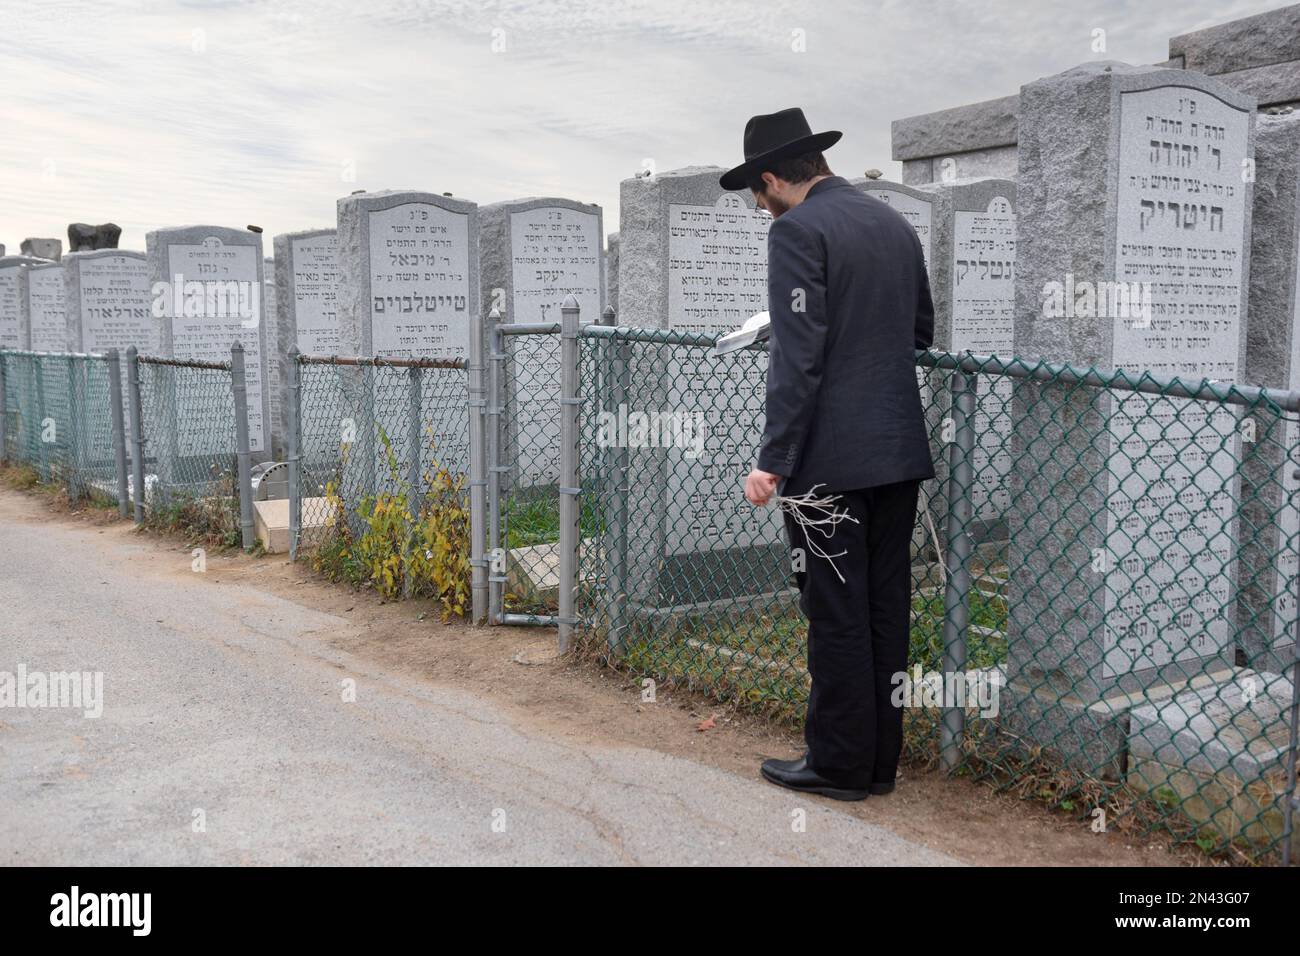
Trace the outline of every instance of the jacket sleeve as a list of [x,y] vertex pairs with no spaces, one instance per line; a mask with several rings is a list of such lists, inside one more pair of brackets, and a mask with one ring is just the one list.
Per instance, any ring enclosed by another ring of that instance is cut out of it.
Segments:
[[766,398],[766,424],[756,466],[761,470],[788,478],[795,469],[814,415],[824,367],[824,353],[828,324],[826,304],[826,265],[820,243],[788,215],[776,219],[771,225],[768,238],[768,294],[771,323]]
[[920,244],[918,239],[915,244],[917,261],[920,275],[915,323],[915,348],[919,350],[929,349],[933,345],[934,329],[934,310],[928,277]]

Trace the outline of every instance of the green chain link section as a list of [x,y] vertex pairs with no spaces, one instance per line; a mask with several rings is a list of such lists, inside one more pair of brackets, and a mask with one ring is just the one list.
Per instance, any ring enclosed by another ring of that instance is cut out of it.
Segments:
[[[913,609],[906,720],[909,757],[922,764],[940,764],[1075,811],[1096,825],[1137,835],[1163,831],[1211,852],[1251,860],[1271,859],[1283,840],[1283,806],[1296,781],[1287,777],[1299,519],[1295,506],[1296,418],[1266,392],[930,352],[918,354],[918,372],[938,475],[923,485],[913,542]],[[584,333],[580,352],[582,528],[578,607],[584,638],[608,660],[636,674],[692,688],[759,713],[798,719],[807,697],[806,632],[778,513],[747,504],[741,488],[761,441],[767,354],[761,347],[715,357],[708,338],[620,329]],[[943,732],[943,670],[959,673],[968,694],[951,738]],[[692,421],[706,430],[702,453],[686,439]],[[944,636],[963,620],[958,647]]]
[[4,385],[4,444],[0,457],[13,465],[27,466],[41,484],[62,487],[71,503],[93,501],[106,505],[117,501],[116,468],[113,447],[108,363],[102,356],[0,351],[0,364]]

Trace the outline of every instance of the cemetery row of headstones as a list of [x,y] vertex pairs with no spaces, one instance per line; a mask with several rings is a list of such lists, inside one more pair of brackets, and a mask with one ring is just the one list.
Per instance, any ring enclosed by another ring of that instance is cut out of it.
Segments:
[[[1300,114],[1259,120],[1252,99],[1196,72],[1096,63],[1030,84],[1020,94],[1018,179],[955,180],[912,188],[872,178],[855,183],[911,221],[922,240],[936,309],[935,348],[1290,388],[1300,386],[1300,307],[1296,293]],[[727,332],[766,306],[766,217],[747,194],[722,192],[716,167],[692,168],[624,180],[619,228],[602,257],[600,208],[551,198],[482,206],[444,195],[415,192],[359,193],[338,201],[337,228],[279,235],[270,261],[256,232],[206,226],[150,232],[147,252],[73,252],[57,264],[26,256],[0,258],[0,343],[8,347],[98,350],[127,343],[178,357],[220,359],[240,339],[249,358],[250,438],[257,453],[279,454],[288,347],[317,355],[466,357],[471,315],[498,306],[510,322],[553,322],[565,294],[578,296],[585,322],[615,304],[620,326]],[[1242,539],[1242,449],[1233,410],[1188,400],[1106,395],[1102,432],[1069,458],[1051,441],[1023,442],[1026,422],[1050,436],[1061,421],[1087,422],[1098,396],[984,379],[980,383],[975,517],[1009,540],[1009,693],[1026,726],[1077,756],[1121,751],[1133,693],[1159,686],[1179,694],[1193,674],[1231,675],[1238,652],[1262,670],[1279,670],[1294,643],[1295,514],[1282,504],[1295,487],[1278,455],[1252,481],[1251,505],[1292,525]],[[715,413],[702,455],[681,447],[638,458],[629,486],[654,500],[631,531],[628,588],[646,606],[688,604],[719,597],[681,583],[731,580],[750,592],[784,587],[779,522],[741,512],[735,482],[755,460],[762,419],[762,370],[751,362],[744,382],[720,382],[701,362],[672,357],[619,413],[674,407]],[[554,383],[536,369],[516,379],[517,448],[537,457],[554,445]],[[1080,312],[1072,307],[1078,283],[1134,284],[1144,289],[1133,310]],[[236,309],[216,320],[183,295],[189,282],[231,283]],[[1096,580],[1048,590],[1064,569],[1092,568],[1097,552],[1107,555]],[[1038,506],[1046,495],[1105,518],[1085,523]],[[151,287],[169,282],[160,325],[151,319]],[[1074,717],[1090,713],[1099,732],[1078,736]],[[395,426],[398,409],[377,404],[372,419]],[[555,482],[553,463],[524,477],[539,484]],[[1048,289],[1064,289],[1065,309],[1046,307]],[[1295,446],[1295,424],[1275,444]],[[1243,613],[1247,596],[1265,613]]]
[[[1199,773],[1275,771],[1286,741],[1276,738],[1290,693],[1283,677],[1295,650],[1298,511],[1291,503],[1299,425],[1281,417],[1246,450],[1240,409],[1208,402],[978,378],[973,534],[998,539],[1009,608],[1004,719],[1024,737],[1095,773],[1121,776],[1128,761],[1161,786],[1170,768],[1169,747],[1200,750]],[[854,181],[912,221],[926,255],[936,312],[935,348],[1181,377],[1286,389],[1300,387],[1300,114],[1257,118],[1252,98],[1193,72],[1103,64],[1082,67],[1026,86],[1020,96],[1020,171],[1016,181],[990,178],[943,181],[915,188],[873,179]],[[704,610],[740,567],[750,592],[779,587],[779,525],[742,512],[734,482],[754,462],[759,429],[727,429],[735,413],[761,418],[761,381],[749,391],[694,364],[665,374],[675,403],[730,409],[702,458],[675,452],[639,460],[626,482],[661,519],[632,525],[627,589],[646,607]],[[765,224],[744,195],[719,192],[714,169],[689,169],[623,183],[617,248],[620,324],[712,332],[729,331],[765,303]],[[1264,739],[1224,744],[1218,734],[1243,707],[1243,685]],[[664,400],[651,375],[639,390],[651,402]],[[947,414],[937,395],[925,396],[939,417]]]

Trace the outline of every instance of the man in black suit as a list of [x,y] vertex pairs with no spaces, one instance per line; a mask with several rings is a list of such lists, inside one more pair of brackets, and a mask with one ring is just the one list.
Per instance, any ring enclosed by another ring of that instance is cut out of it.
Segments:
[[892,791],[902,744],[902,710],[890,703],[896,677],[907,669],[911,602],[910,546],[920,481],[935,476],[916,377],[914,350],[930,347],[933,336],[933,307],[919,239],[910,224],[896,211],[832,174],[821,152],[842,136],[836,131],[813,135],[799,108],[751,118],[744,133],[745,162],[720,178],[724,189],[748,188],[774,218],[768,237],[768,294],[771,320],[765,430],[756,466],[746,480],[745,496],[753,505],[767,505],[778,486],[785,497],[811,491],[838,496],[837,507],[856,520],[839,522],[830,540],[814,539],[825,553],[846,552],[831,562],[812,553],[805,531],[786,513],[785,521],[792,549],[800,550],[805,570],[796,575],[809,628],[807,658],[812,681],[805,726],[806,756],[794,761],[765,760],[763,777],[787,788],[853,801]]

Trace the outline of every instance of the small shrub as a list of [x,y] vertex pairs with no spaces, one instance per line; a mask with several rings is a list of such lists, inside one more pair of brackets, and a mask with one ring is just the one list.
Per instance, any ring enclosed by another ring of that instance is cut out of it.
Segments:
[[413,596],[430,597],[439,603],[445,621],[452,615],[464,615],[470,594],[469,521],[463,478],[452,474],[435,461],[423,476],[424,496],[413,519],[410,486],[404,481],[387,433],[379,430],[392,489],[361,497],[355,510],[363,525],[358,536],[348,525],[348,507],[340,492],[341,476],[327,485],[326,498],[332,516],[325,538],[312,556],[312,568],[332,579],[375,588],[385,599]]

